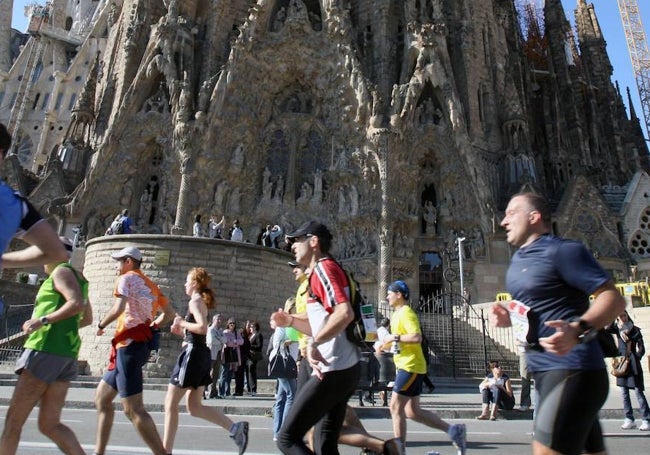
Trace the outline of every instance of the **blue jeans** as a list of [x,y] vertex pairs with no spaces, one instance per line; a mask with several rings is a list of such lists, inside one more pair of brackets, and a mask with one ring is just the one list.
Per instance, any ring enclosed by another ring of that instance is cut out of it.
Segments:
[[219,395],[223,397],[231,394],[231,380],[233,376],[233,372],[229,363],[222,366],[221,375],[219,381]]
[[297,379],[278,378],[277,391],[275,397],[275,401],[273,413],[273,434],[276,440],[285,417],[288,413],[293,403],[294,398],[297,386]]
[[[636,396],[639,404],[639,410],[643,420],[647,420],[650,421],[650,409],[646,398],[643,391],[642,391],[635,387]],[[632,406],[630,398],[629,389],[625,387],[621,387],[625,416],[627,419],[634,420],[634,415]]]

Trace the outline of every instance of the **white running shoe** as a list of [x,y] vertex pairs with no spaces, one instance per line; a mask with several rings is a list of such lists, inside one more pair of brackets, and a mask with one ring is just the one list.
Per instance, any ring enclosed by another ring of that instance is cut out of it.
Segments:
[[455,424],[450,426],[448,433],[454,445],[458,450],[458,455],[465,455],[467,446],[466,441],[466,428],[465,424]]
[[643,420],[643,422],[639,428],[639,430],[644,431],[650,431],[650,420]]
[[636,424],[635,424],[634,420],[633,420],[626,418],[624,422],[621,426],[621,429],[632,429],[636,428]]
[[233,424],[231,431],[230,437],[233,439],[239,450],[239,455],[243,455],[247,447],[248,439],[249,422],[238,422]]

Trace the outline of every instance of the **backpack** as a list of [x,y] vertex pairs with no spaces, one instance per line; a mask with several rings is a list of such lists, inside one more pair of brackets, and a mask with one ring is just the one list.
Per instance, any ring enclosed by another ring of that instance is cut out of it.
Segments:
[[[371,304],[369,304],[361,292],[359,284],[354,278],[351,272],[347,271],[337,262],[347,277],[350,296],[350,301],[354,314],[353,319],[346,328],[346,337],[352,343],[360,347],[366,348],[366,328],[364,324],[364,313],[367,313],[367,317],[374,321],[374,311]],[[310,286],[309,289],[309,295],[313,298],[322,303],[316,295],[312,293]]]
[[125,217],[124,217],[120,215],[112,222],[107,232],[108,235],[114,235],[123,234],[124,232],[124,223]]

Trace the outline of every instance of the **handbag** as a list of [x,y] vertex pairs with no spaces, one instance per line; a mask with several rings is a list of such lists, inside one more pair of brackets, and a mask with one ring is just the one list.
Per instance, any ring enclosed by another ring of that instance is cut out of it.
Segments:
[[616,377],[621,378],[629,376],[631,372],[630,357],[630,343],[626,343],[627,347],[625,356],[617,356],[612,359],[612,369],[611,374]]
[[282,346],[274,357],[270,359],[268,366],[268,376],[272,378],[279,378],[292,379],[297,378],[297,366],[295,361],[291,356],[287,348]]
[[225,347],[224,350],[224,363],[237,363],[239,360],[237,355],[236,348],[232,347]]

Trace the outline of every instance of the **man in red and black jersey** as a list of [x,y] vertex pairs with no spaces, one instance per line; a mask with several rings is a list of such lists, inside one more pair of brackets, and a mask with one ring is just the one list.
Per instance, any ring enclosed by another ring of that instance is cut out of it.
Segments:
[[306,314],[290,314],[280,310],[272,314],[271,323],[282,327],[293,327],[311,337],[306,350],[309,363],[313,369],[312,375],[296,398],[278,436],[278,448],[285,454],[297,454],[312,453],[303,442],[304,435],[314,425],[314,452],[319,453],[338,453],[337,446],[339,436],[344,419],[348,400],[356,388],[360,376],[359,349],[347,339],[345,329],[355,316],[350,301],[349,281],[344,271],[329,255],[332,237],[327,227],[317,221],[309,221],[287,236],[296,261],[311,270],[309,277],[309,294]]

